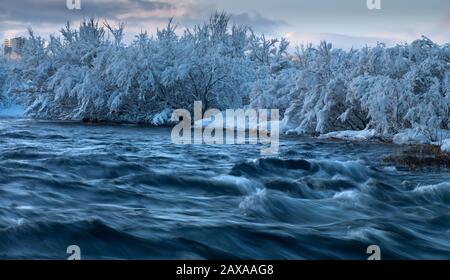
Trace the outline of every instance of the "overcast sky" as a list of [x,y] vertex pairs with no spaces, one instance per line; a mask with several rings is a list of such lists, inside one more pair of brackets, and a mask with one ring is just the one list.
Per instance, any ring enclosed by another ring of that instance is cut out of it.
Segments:
[[170,17],[174,17],[178,27],[191,26],[204,20],[211,12],[218,10],[230,13],[234,22],[251,26],[257,31],[273,36],[287,37],[293,45],[310,42],[316,43],[324,39],[332,42],[335,47],[349,48],[376,44],[377,41],[382,41],[390,45],[403,42],[409,42],[424,35],[439,43],[450,43],[450,0],[381,0],[382,10],[368,10],[366,4],[366,0],[162,0],[158,1],[144,0],[81,0],[82,10],[67,10],[65,0],[0,0],[0,40],[25,34],[29,25],[38,33],[45,36],[57,33],[67,20],[76,24],[84,17],[96,17],[113,22],[125,22],[127,27],[126,31],[128,41],[141,30],[146,30],[150,33],[154,33],[157,27],[164,25]]

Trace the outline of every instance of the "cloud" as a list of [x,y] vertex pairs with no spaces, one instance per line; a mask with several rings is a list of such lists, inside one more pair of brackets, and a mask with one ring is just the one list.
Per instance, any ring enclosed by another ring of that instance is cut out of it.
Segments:
[[336,46],[357,47],[365,45],[375,45],[379,40],[387,43],[411,41],[423,34],[438,42],[447,42],[450,35],[450,16],[448,0],[431,0],[427,2],[416,0],[401,0],[385,3],[382,11],[369,11],[365,5],[365,0],[334,1],[328,0],[277,0],[274,6],[274,0],[97,0],[81,0],[83,10],[67,10],[65,0],[0,0],[0,39],[26,33],[27,26],[32,26],[37,33],[43,36],[56,33],[68,21],[75,25],[84,18],[94,17],[107,20],[113,24],[123,21],[126,25],[125,39],[132,39],[135,34],[142,30],[147,30],[151,33],[166,24],[169,18],[174,17],[179,29],[202,23],[214,11],[224,11],[230,13],[232,23],[248,25],[257,32],[276,37],[289,35],[293,45],[308,42],[316,43],[323,39],[334,42]]
[[156,11],[169,10],[174,8],[173,4],[168,2],[144,0],[130,0],[126,1],[120,0],[81,0],[82,10],[71,10],[67,9],[65,0],[8,0],[2,0],[0,3],[0,20],[5,29],[11,24],[14,23],[33,25],[50,24],[61,24],[67,21],[79,20],[84,17],[95,17],[113,20],[125,20],[128,18],[120,16],[143,10],[148,11]]
[[450,35],[450,11],[439,21],[438,26],[438,28],[442,28],[443,30],[447,32],[448,35]]
[[291,47],[310,44],[317,45],[322,41],[326,41],[332,43],[334,48],[340,48],[349,50],[350,48],[358,49],[362,48],[366,46],[375,46],[379,43],[384,43],[389,46],[394,46],[399,43],[403,42],[398,40],[399,37],[391,37],[386,34],[386,36],[376,36],[372,37],[368,36],[354,36],[341,34],[331,33],[307,33],[309,32],[295,33],[289,32],[284,35],[291,43]]
[[1,0],[0,5],[0,39],[9,37],[26,35],[26,30],[30,26],[39,34],[45,37],[50,34],[54,34],[68,21],[75,24],[86,18],[94,17],[100,19],[104,19],[114,23],[121,22],[125,22],[127,26],[127,31],[136,33],[141,30],[154,29],[165,24],[170,17],[186,14],[187,3],[178,3],[180,0],[81,0],[81,10],[69,10],[66,6],[66,0]]
[[271,33],[277,29],[284,26],[289,26],[289,24],[282,20],[278,20],[272,19],[265,17],[258,13],[242,13],[238,14],[231,15],[231,19],[234,23],[249,26],[255,29],[256,32]]
[[[66,6],[66,0],[2,0],[0,3],[0,31],[15,29],[20,25],[24,29],[29,25],[34,26],[36,29],[46,25],[54,24],[56,30],[67,21],[78,21],[83,18],[95,17],[109,20],[126,22],[128,27],[137,28],[141,28],[148,23],[153,27],[161,23],[166,23],[169,18],[174,17],[182,26],[192,26],[201,22],[207,18],[212,12],[219,9],[215,4],[202,4],[196,0],[81,0],[81,10],[69,10]],[[268,18],[263,16],[259,13],[252,13],[244,12],[240,13],[231,14],[231,18],[234,23],[247,25],[252,27],[259,32],[272,32],[279,27],[288,25],[285,21]]]

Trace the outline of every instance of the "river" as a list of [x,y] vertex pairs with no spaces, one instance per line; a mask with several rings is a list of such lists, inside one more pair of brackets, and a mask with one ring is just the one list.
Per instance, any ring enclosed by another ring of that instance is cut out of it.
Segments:
[[450,173],[443,171],[415,171],[383,164],[383,157],[398,150],[400,146],[371,142],[364,143],[324,140],[306,137],[281,137],[279,157],[261,158],[259,146],[243,145],[175,145],[171,143],[170,129],[122,125],[102,125],[1,118],[0,123],[0,259],[67,259],[66,248],[70,245],[78,245],[83,259],[368,259],[367,246],[379,245],[382,259],[450,259]]

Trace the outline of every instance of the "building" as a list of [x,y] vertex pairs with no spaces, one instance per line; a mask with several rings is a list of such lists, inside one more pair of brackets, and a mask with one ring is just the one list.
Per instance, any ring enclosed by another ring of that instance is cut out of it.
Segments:
[[5,39],[4,42],[4,46],[7,47],[11,47],[11,40],[7,39]]
[[10,55],[12,50],[11,45],[11,40],[7,39],[5,39],[4,42],[4,55],[7,56],[5,55]]
[[12,51],[13,52],[20,54],[22,51],[25,44],[25,38],[19,37],[12,39],[11,45]]
[[11,39],[5,39],[4,42],[4,55],[7,56],[16,56],[20,55],[24,46],[25,42],[25,38],[19,37]]

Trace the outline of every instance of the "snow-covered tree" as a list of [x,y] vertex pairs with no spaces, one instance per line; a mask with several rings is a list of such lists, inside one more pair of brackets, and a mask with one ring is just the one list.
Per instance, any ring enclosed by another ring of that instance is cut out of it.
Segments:
[[8,67],[6,59],[4,57],[0,57],[0,108],[6,101],[7,97],[6,90],[7,76],[9,72],[7,67]]
[[227,109],[247,106],[258,108],[279,108],[285,123],[302,133],[321,134],[333,131],[373,129],[381,136],[389,138],[404,130],[412,130],[433,141],[438,138],[437,131],[450,127],[450,45],[441,46],[424,37],[411,43],[388,48],[384,44],[346,51],[333,48],[331,43],[323,42],[316,46],[309,45],[300,47],[292,54],[288,53],[289,43],[286,39],[271,38],[256,33],[249,27],[229,24],[229,15],[215,12],[206,22],[180,32],[172,19],[152,37],[143,31],[129,44],[123,43],[124,25],[113,26],[106,22],[102,24],[93,19],[83,21],[77,29],[67,24],[61,31],[59,37],[51,36],[47,41],[30,31],[21,57],[13,63],[0,62],[0,86],[7,95],[16,97],[23,101],[29,115],[38,118],[164,124],[163,116],[168,116],[172,110],[181,108],[191,110],[195,101],[203,101],[203,112],[210,108]]
[[[380,135],[388,138],[405,129],[412,129],[433,141],[437,139],[436,130],[449,128],[449,111],[448,78],[450,55],[449,46],[439,46],[424,36],[410,45],[404,44],[389,48],[380,43],[375,47],[347,51],[332,49],[331,44],[323,42],[317,47],[310,45],[298,49],[295,57],[287,67],[278,72],[268,74],[253,84],[251,94],[253,107],[272,107],[285,109],[284,121],[300,133],[319,134],[339,130],[361,130],[366,128],[375,129]],[[288,103],[287,109],[282,107]]]

